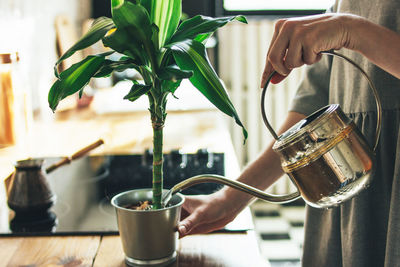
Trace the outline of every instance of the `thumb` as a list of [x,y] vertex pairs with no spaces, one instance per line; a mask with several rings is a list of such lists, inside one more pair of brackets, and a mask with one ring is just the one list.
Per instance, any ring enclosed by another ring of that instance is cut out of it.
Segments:
[[198,213],[196,212],[194,212],[191,214],[179,223],[178,228],[179,236],[182,237],[186,235],[198,224],[199,218]]

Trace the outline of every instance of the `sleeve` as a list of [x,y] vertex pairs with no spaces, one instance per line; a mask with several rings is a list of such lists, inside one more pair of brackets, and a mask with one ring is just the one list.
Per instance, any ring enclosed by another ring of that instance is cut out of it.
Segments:
[[330,73],[332,58],[324,54],[319,62],[307,67],[302,81],[300,84],[298,89],[292,102],[289,110],[297,112],[303,114],[307,116],[320,108],[321,108],[329,103],[329,95]]

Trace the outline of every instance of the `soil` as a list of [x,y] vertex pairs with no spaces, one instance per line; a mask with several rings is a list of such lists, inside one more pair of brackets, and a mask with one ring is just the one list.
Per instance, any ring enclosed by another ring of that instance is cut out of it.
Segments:
[[126,205],[125,208],[135,210],[151,210],[152,208],[151,202],[146,200],[147,201],[142,201],[138,203]]

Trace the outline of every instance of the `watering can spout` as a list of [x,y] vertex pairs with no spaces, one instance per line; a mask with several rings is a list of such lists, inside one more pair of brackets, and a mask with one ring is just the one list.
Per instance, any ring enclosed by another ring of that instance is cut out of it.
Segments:
[[279,203],[287,203],[298,199],[300,196],[299,191],[288,195],[272,195],[243,183],[223,176],[210,174],[200,175],[194,176],[183,181],[177,184],[172,188],[165,194],[163,195],[162,202],[165,206],[171,198],[173,194],[177,193],[187,188],[197,184],[204,183],[216,183],[226,185],[253,196],[260,199],[270,202]]

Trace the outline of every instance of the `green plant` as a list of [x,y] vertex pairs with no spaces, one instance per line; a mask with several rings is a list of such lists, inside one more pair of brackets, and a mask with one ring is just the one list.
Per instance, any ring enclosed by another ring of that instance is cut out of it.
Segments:
[[[143,81],[133,81],[131,91],[123,98],[133,102],[143,95],[147,95],[149,100],[149,108],[153,130],[153,209],[161,208],[161,197],[163,185],[163,128],[166,116],[167,95],[175,92],[182,80],[188,78],[197,89],[221,111],[235,119],[236,123],[243,128],[244,139],[248,138],[247,133],[221,81],[209,62],[204,43],[217,29],[234,20],[247,23],[246,19],[242,16],[215,18],[200,16],[196,16],[181,22],[181,0],[111,0],[112,18],[102,17],[95,20],[90,30],[57,61],[54,69],[57,79],[49,91],[48,100],[50,107],[54,112],[60,100],[79,91],[81,97],[84,88],[91,78],[110,76],[113,71],[122,71],[129,68],[137,70],[141,75]],[[60,73],[58,71],[58,65],[77,51],[90,46],[101,40],[109,52],[89,56]],[[112,60],[107,57],[116,52],[123,55],[116,61]]]

